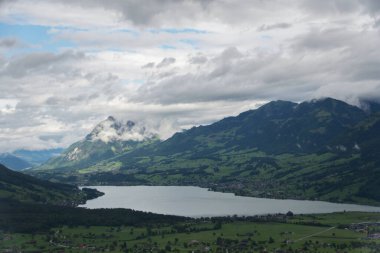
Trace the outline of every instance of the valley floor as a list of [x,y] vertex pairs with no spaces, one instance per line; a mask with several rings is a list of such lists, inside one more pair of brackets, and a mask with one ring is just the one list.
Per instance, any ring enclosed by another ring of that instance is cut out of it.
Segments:
[[77,226],[66,226],[52,229],[47,232],[30,234],[16,233],[0,233],[0,252],[231,252],[351,252],[380,252],[380,222],[380,213],[363,213],[352,212],[317,215],[282,215],[245,218],[231,217],[182,221],[164,226]]

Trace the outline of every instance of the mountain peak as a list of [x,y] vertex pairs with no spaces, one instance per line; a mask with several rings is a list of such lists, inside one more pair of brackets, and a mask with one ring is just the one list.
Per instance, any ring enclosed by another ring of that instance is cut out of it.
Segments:
[[91,133],[86,136],[86,140],[91,141],[95,141],[99,140],[104,142],[123,141],[142,141],[146,139],[152,138],[156,135],[153,133],[148,131],[145,126],[142,125],[130,120],[126,121],[126,122],[118,120],[114,116],[109,116],[107,119],[102,121],[98,124],[95,127],[91,132]]
[[322,97],[324,98],[313,99],[310,101],[303,102],[303,103],[320,104],[318,105],[322,104],[329,105],[340,104],[349,105],[346,102],[329,97]]
[[359,114],[363,114],[363,110],[356,106],[347,103],[343,101],[339,100],[330,97],[326,97],[324,98],[314,99],[312,100],[303,102],[298,105],[299,108],[310,108],[327,109],[336,112],[344,113],[342,112],[347,110],[355,112]]
[[253,112],[257,111],[259,113],[263,116],[268,117],[272,116],[274,117],[287,115],[292,112],[297,105],[298,104],[293,102],[281,100],[276,100],[278,101],[272,101],[262,106],[255,110],[253,110]]
[[137,124],[135,122],[128,120],[126,124],[129,128],[131,128],[135,126]]
[[113,121],[113,122],[117,120],[112,116],[108,116],[106,120],[109,121]]
[[277,101],[273,101],[269,102],[266,104],[260,107],[261,108],[275,108],[288,107],[292,107],[298,104],[290,101],[280,100],[275,100]]

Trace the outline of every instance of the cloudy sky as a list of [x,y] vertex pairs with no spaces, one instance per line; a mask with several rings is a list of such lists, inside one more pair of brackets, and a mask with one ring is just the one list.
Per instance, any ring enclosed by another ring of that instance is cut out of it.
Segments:
[[0,152],[9,151],[20,148],[37,149],[64,147],[81,138],[93,128],[96,123],[110,115],[124,120],[129,119],[147,122],[158,129],[165,139],[176,130],[211,122],[258,106],[268,101],[279,99],[297,101],[329,96],[357,104],[359,99],[379,99],[380,92],[380,1],[372,0],[173,0],[0,0]]

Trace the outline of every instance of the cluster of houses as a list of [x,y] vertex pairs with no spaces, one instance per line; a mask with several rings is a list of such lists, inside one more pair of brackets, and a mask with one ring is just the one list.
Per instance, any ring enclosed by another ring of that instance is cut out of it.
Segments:
[[378,227],[379,229],[376,230],[380,231],[380,226],[380,222],[362,222],[360,223],[356,223],[350,224],[349,229],[357,232],[366,233],[368,239],[380,239],[380,234],[379,232],[371,233],[371,228],[375,228]]

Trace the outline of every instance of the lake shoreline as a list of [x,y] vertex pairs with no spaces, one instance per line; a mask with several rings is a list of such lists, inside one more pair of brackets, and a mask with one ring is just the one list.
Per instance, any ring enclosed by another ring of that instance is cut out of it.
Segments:
[[[380,207],[358,204],[352,204],[338,203],[315,200],[272,199],[268,198],[259,198],[247,196],[238,196],[233,193],[226,193],[216,192],[209,189],[195,186],[143,186],[85,186],[87,187],[94,188],[105,193],[103,197],[89,201],[85,204],[78,207],[97,208],[124,208],[163,214],[175,215],[193,217],[217,217],[235,215],[244,216],[261,215],[283,213],[290,211],[296,214],[312,214],[351,211],[380,212]],[[222,209],[218,211],[210,211],[206,206],[212,204]],[[116,194],[118,197],[117,203],[112,201],[112,194]],[[140,198],[128,196],[130,194],[142,194]],[[190,210],[195,209],[201,211],[189,211],[181,210],[181,206]],[[160,199],[168,207],[160,207],[161,203],[157,201]],[[126,195],[120,194],[121,189],[129,191]],[[239,206],[231,208],[225,207],[231,204]],[[127,202],[123,207],[121,199]],[[204,198],[208,198],[208,202],[204,202]],[[154,194],[149,192],[154,190]],[[151,203],[154,203],[157,207]]]
[[247,197],[260,198],[280,200],[289,200],[312,201],[319,201],[331,203],[342,204],[348,204],[377,207],[380,207],[380,202],[372,200],[354,201],[347,201],[333,200],[322,198],[305,198],[293,196],[289,197],[283,197],[267,195],[263,196],[262,194],[253,194],[250,192],[246,192],[239,190],[237,191],[230,188],[221,188],[215,187],[215,184],[209,185],[210,184],[202,185],[204,184],[199,185],[185,184],[135,184],[128,182],[129,183],[117,184],[109,184],[89,185],[91,184],[77,185],[81,188],[86,187],[113,186],[164,186],[171,187],[169,186],[178,187],[197,187],[209,190],[209,191],[221,193],[230,193],[236,195],[234,196]]

